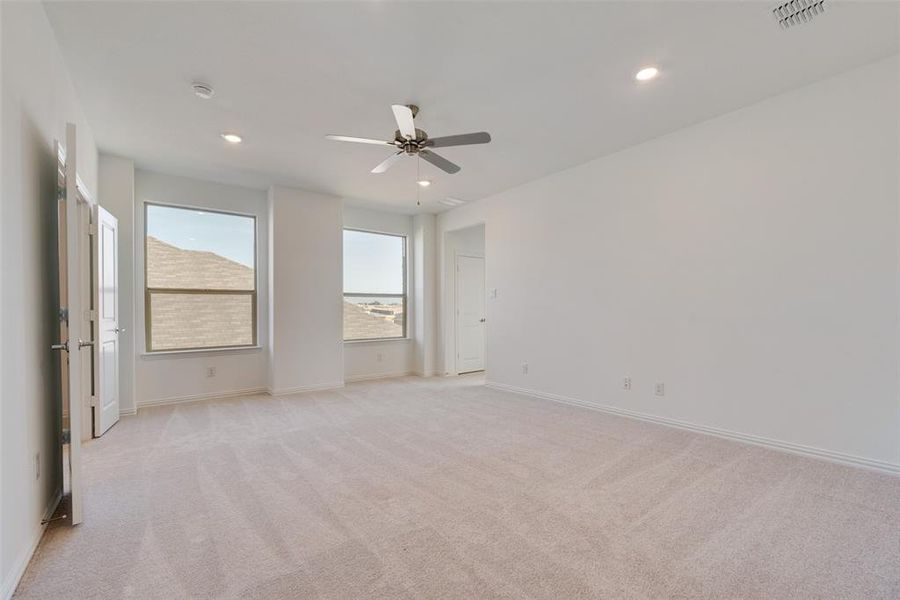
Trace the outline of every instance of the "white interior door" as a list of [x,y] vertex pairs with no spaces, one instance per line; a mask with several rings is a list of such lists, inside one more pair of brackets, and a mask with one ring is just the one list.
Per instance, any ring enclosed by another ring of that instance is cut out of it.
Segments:
[[117,219],[103,208],[98,206],[95,219],[96,229],[93,237],[95,266],[94,271],[96,280],[95,285],[97,316],[95,358],[95,394],[93,428],[93,437],[99,437],[119,420],[119,310],[118,299],[119,295],[117,250],[118,246]]
[[63,490],[69,501],[68,520],[74,526],[82,521],[82,492],[80,452],[81,447],[82,349],[89,346],[82,342],[82,322],[81,279],[83,271],[80,262],[80,225],[77,186],[75,125],[67,124],[66,151],[61,151],[57,142],[57,154],[60,162],[58,173],[58,230],[60,343],[52,346],[61,352],[60,367],[61,371],[62,427],[61,435],[63,450]]
[[483,370],[485,361],[485,300],[484,257],[458,255],[456,283],[457,333],[456,340],[457,354],[456,369],[457,373],[463,373]]

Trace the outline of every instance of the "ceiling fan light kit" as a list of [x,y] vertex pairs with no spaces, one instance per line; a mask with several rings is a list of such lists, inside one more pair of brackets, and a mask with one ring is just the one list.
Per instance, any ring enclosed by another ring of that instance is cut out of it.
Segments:
[[488,143],[492,140],[488,132],[480,132],[431,138],[422,130],[415,127],[415,118],[419,111],[417,105],[404,105],[394,104],[392,109],[398,128],[394,133],[394,138],[388,141],[340,135],[327,135],[327,139],[347,142],[393,146],[398,150],[371,170],[372,173],[384,173],[405,156],[416,156],[423,159],[447,173],[452,174],[459,172],[460,167],[432,150],[434,148]]

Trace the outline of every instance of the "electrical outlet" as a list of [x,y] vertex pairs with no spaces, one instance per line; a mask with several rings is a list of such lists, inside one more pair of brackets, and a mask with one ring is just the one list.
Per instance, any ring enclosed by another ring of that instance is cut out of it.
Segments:
[[630,377],[627,376],[623,378],[622,387],[623,391],[630,391],[632,388],[632,381]]
[[206,368],[206,374],[207,378],[211,378],[216,376],[216,367],[212,366]]
[[655,395],[659,397],[665,396],[665,384],[662,382],[657,382],[655,385]]
[[525,363],[522,363],[522,371],[523,375],[527,375],[529,371],[529,366],[527,362],[523,362]]
[[40,454],[39,452],[34,455],[34,462],[35,480],[39,480],[41,475],[41,465]]
[[498,292],[497,288],[493,288],[490,292],[490,298],[492,299],[496,299],[498,296]]

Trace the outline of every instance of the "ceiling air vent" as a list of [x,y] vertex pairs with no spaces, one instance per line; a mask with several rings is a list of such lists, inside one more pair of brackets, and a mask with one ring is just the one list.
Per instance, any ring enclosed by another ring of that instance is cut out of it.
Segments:
[[772,10],[772,13],[782,29],[787,29],[794,26],[810,22],[815,17],[824,13],[826,0],[793,0],[779,5]]

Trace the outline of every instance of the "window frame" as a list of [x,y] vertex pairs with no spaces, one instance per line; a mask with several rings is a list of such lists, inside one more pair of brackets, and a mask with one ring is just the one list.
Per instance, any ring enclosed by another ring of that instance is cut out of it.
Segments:
[[[402,294],[347,292],[342,290],[342,300],[348,297],[391,298],[402,298],[403,318],[402,333],[400,336],[369,338],[343,338],[343,312],[342,316],[342,339],[344,343],[357,343],[404,340],[408,339],[408,248],[408,236],[404,234],[351,227],[342,227],[342,247],[344,232],[348,231],[400,238],[402,242]],[[342,274],[342,289],[343,287],[343,272]]]
[[[184,205],[145,201],[143,213],[143,265],[145,346],[146,355],[186,352],[218,351],[232,349],[250,349],[258,347],[258,335],[259,249],[258,220],[257,215],[209,208],[201,206]],[[148,211],[151,206],[220,214],[253,219],[253,290],[178,288],[149,288],[148,283]],[[158,294],[227,295],[249,295],[251,299],[251,319],[252,341],[247,344],[232,344],[220,346],[196,346],[158,349],[154,350],[152,346],[152,302],[151,297],[153,293]]]

